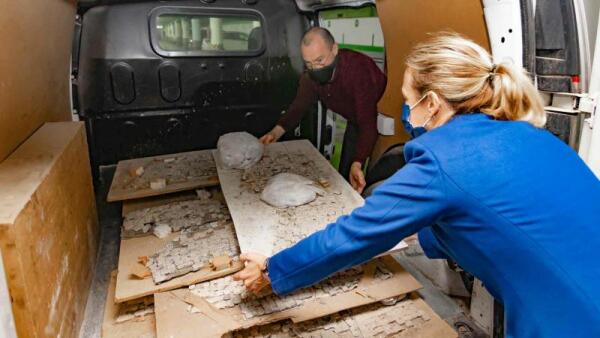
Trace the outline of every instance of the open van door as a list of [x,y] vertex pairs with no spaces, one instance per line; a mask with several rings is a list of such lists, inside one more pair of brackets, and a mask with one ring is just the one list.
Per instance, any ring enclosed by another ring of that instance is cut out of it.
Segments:
[[[597,176],[600,178],[600,124],[597,105],[600,99],[600,40],[599,35],[596,35],[594,58],[591,73],[588,92],[583,94],[579,103],[579,110],[583,113],[585,118],[583,123],[579,153],[580,155]],[[600,29],[600,20],[597,28]]]

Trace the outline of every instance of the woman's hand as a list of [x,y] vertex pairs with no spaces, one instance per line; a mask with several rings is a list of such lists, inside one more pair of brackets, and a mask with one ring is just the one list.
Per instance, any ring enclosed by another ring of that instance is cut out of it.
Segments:
[[267,257],[263,255],[255,253],[240,254],[240,260],[245,264],[245,268],[233,276],[233,279],[237,281],[242,281],[247,289],[253,293],[257,293],[270,284],[270,280],[266,276],[266,265]]
[[362,169],[362,164],[359,162],[353,162],[351,166],[350,173],[350,182],[353,188],[361,195],[366,185],[366,183],[364,175]]
[[265,145],[275,142],[285,133],[285,131],[282,126],[276,125],[273,129],[259,139],[259,141]]

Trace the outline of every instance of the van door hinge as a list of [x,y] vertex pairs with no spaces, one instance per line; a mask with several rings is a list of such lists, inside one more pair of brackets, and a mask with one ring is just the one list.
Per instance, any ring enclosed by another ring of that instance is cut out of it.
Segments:
[[578,107],[580,111],[590,115],[585,120],[589,125],[593,129],[595,121],[598,97],[595,98],[588,95],[584,95],[586,96],[581,97],[579,101],[579,105]]

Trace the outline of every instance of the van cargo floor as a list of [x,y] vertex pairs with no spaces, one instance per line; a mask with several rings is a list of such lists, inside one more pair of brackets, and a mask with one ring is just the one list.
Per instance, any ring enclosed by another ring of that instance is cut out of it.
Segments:
[[[101,338],[104,311],[111,271],[117,269],[120,239],[121,213],[120,203],[106,203],[106,198],[115,167],[114,166],[101,169],[101,182],[96,185],[96,195],[98,210],[100,217],[101,230],[100,247],[95,269],[95,273],[88,298],[84,320],[79,334],[79,338]],[[455,328],[458,323],[464,323],[473,328],[472,321],[465,314],[457,301],[441,292],[438,288],[412,265],[409,258],[401,252],[393,255],[397,261],[424,286],[418,293],[439,316]],[[476,332],[469,332],[461,337],[485,338],[476,328]]]

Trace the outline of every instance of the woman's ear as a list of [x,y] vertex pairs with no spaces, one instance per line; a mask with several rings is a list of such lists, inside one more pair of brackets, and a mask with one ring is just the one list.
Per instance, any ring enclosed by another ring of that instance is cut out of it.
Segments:
[[427,95],[429,95],[427,105],[428,111],[431,115],[432,114],[439,112],[441,109],[441,104],[442,104],[438,95],[434,92],[431,92]]

